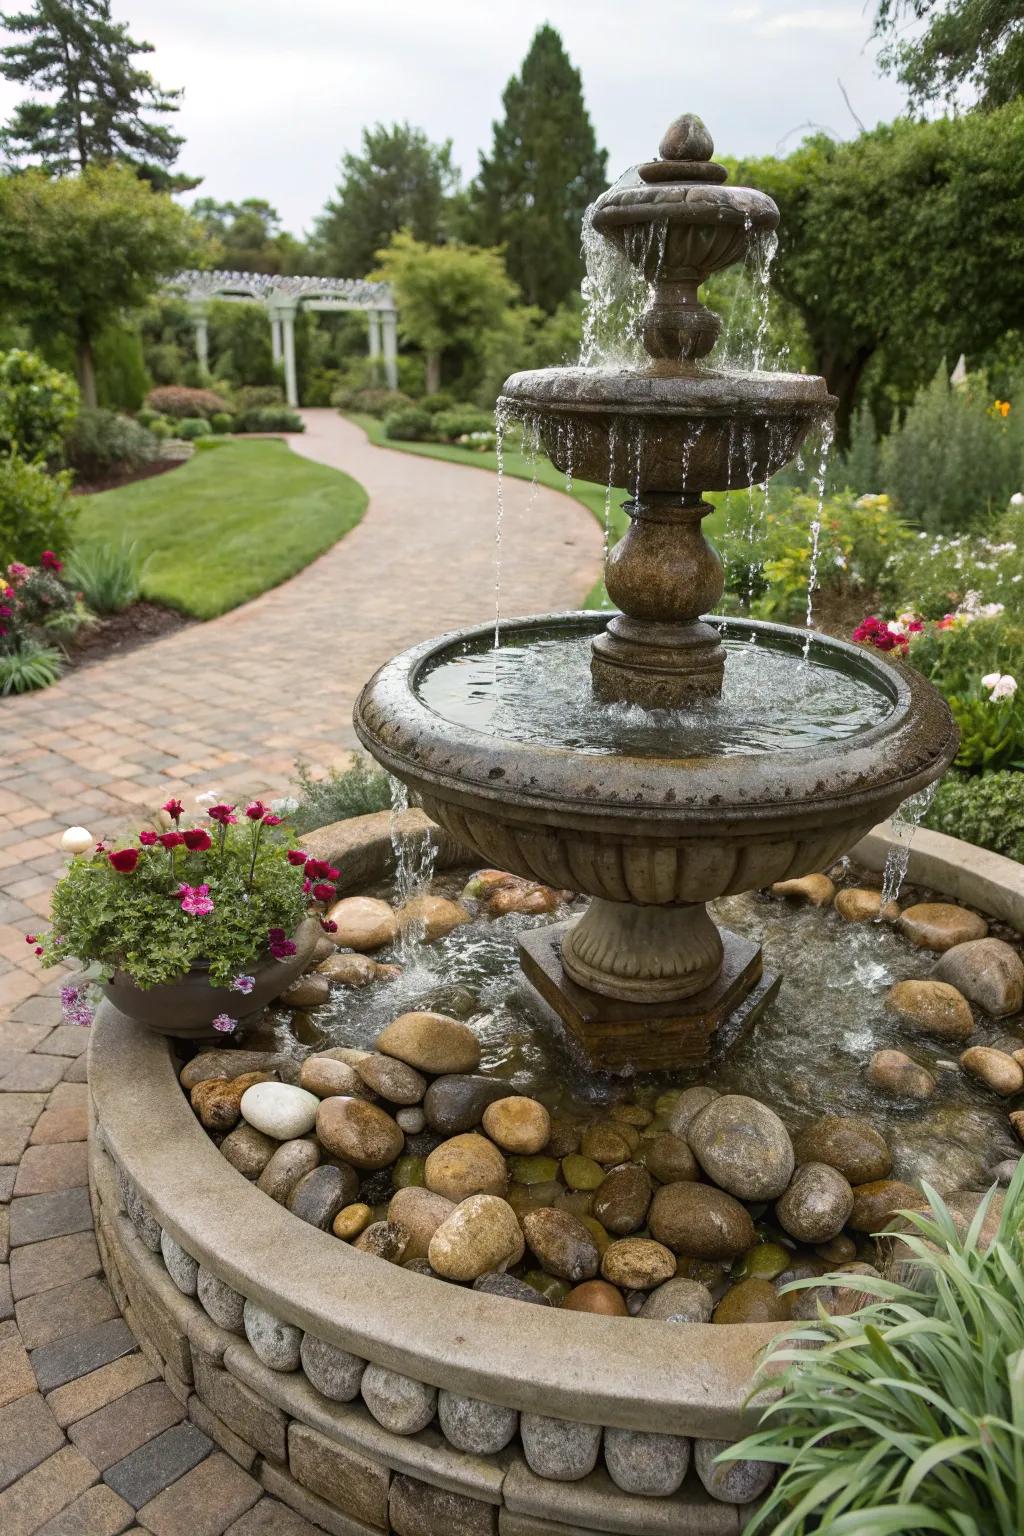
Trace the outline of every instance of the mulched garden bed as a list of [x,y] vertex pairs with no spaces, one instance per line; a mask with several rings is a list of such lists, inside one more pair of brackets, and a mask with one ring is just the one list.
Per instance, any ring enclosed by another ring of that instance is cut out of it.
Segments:
[[172,458],[158,458],[137,469],[110,473],[91,480],[82,478],[72,488],[72,495],[90,495],[122,487],[163,474],[178,467],[189,460]]
[[96,623],[84,628],[69,649],[67,660],[67,670],[87,667],[116,655],[123,655],[198,621],[162,604],[140,599],[119,613],[98,618]]

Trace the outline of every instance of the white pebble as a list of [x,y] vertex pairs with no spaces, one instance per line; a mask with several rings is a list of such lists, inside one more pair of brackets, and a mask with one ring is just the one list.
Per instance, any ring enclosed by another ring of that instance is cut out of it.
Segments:
[[271,1082],[263,1082],[251,1086],[242,1096],[240,1107],[243,1118],[256,1129],[279,1141],[286,1141],[303,1136],[313,1129],[320,1101],[316,1095],[294,1085]]

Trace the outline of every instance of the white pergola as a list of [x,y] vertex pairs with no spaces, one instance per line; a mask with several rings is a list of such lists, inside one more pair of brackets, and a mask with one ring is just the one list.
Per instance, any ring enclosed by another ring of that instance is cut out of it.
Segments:
[[294,341],[294,321],[300,305],[318,311],[364,310],[369,322],[369,355],[374,375],[382,359],[387,387],[397,389],[397,313],[390,285],[357,279],[304,276],[285,276],[223,271],[186,271],[177,275],[166,286],[185,295],[194,319],[197,360],[205,371],[208,366],[208,307],[211,300],[262,303],[267,310],[271,326],[272,350],[275,365],[283,363],[286,395],[289,405],[298,405]]

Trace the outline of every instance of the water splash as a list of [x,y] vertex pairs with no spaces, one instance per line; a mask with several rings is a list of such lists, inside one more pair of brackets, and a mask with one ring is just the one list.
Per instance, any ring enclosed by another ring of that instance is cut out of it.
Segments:
[[[428,889],[433,877],[438,848],[433,836],[418,836],[402,826],[402,816],[410,807],[408,787],[395,777],[389,776],[391,803],[389,834],[394,859],[393,904],[398,911],[414,898]],[[412,951],[424,940],[425,926],[421,921],[404,926],[399,943],[401,957],[407,960]]]
[[752,366],[756,372],[764,367],[765,353],[769,319],[771,267],[778,249],[778,237],[774,230],[761,232],[753,244],[752,269],[756,323],[753,347]]
[[891,819],[891,829],[896,840],[887,852],[883,874],[882,901],[883,912],[889,903],[897,901],[908,871],[912,845],[915,834],[934,799],[938,786],[937,781],[930,784],[901,803]]
[[[603,515],[603,549],[602,570],[606,569],[611,547],[612,496],[615,476],[614,466],[618,442],[618,422],[613,420],[609,426],[608,439],[608,459],[609,467],[608,480],[605,489]],[[605,588],[602,597],[602,606],[609,609],[612,605]]]
[[494,648],[496,653],[500,645],[502,537],[503,532],[504,502],[505,437],[511,415],[510,402],[499,396],[495,410],[495,446],[497,466],[495,528],[494,573]]
[[813,629],[813,604],[819,567],[821,523],[827,474],[828,458],[835,432],[834,421],[830,418],[822,423],[819,456],[812,482],[817,496],[816,510],[811,525],[811,551],[808,577],[805,627],[807,631],[803,651],[804,660],[808,658]]
[[[631,229],[626,236],[628,249],[600,235],[593,227],[593,205],[585,213],[582,224],[582,252],[587,273],[582,286],[584,304],[580,361],[583,367],[608,366],[634,370],[646,366],[650,361],[642,344],[642,318],[648,302],[649,288],[643,269],[650,266],[653,252],[653,272],[660,270],[667,242],[667,222],[660,221]],[[634,168],[616,183],[640,182]]]

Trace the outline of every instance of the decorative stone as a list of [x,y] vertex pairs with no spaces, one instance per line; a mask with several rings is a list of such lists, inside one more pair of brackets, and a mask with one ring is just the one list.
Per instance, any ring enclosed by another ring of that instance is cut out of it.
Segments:
[[741,1460],[717,1463],[715,1458],[730,1447],[731,1441],[698,1439],[693,1442],[693,1457],[696,1470],[702,1484],[711,1497],[722,1502],[744,1505],[752,1502],[763,1494],[774,1480],[775,1470],[773,1463],[750,1460]]
[[835,883],[826,875],[819,873],[795,879],[785,880],[773,883],[770,888],[772,894],[793,900],[808,903],[816,907],[827,907],[831,905],[836,893]]
[[936,1081],[930,1072],[903,1052],[896,1050],[882,1050],[874,1052],[866,1074],[868,1082],[881,1092],[896,1097],[924,1100],[932,1097],[937,1089]]
[[336,925],[336,930],[331,936],[338,947],[363,952],[375,950],[393,942],[398,937],[398,922],[396,914],[386,901],[364,896],[354,896],[340,899],[327,911],[327,919]]
[[637,1231],[644,1225],[653,1193],[652,1181],[647,1169],[637,1163],[627,1163],[611,1170],[594,1195],[593,1215],[609,1233],[624,1236]]
[[316,1120],[319,1101],[315,1095],[298,1086],[283,1083],[261,1082],[247,1089],[242,1096],[240,1107],[244,1119],[258,1130],[280,1142],[296,1139],[312,1130]]
[[730,1259],[738,1257],[753,1245],[755,1234],[752,1220],[745,1207],[727,1192],[707,1185],[685,1181],[663,1186],[656,1191],[649,1213],[648,1222],[652,1237],[674,1251],[696,1259]]
[[1017,953],[1009,944],[995,938],[984,938],[966,942],[946,951],[930,973],[932,979],[946,982],[955,987],[970,1001],[994,1018],[1002,1018],[1019,1012],[1024,1004],[1024,964]]
[[468,1025],[441,1013],[416,1011],[403,1014],[385,1029],[376,1041],[376,1049],[386,1055],[394,1057],[423,1072],[431,1074],[474,1073],[480,1064],[480,1043]]
[[959,1059],[961,1067],[970,1075],[1001,1096],[1008,1097],[1024,1088],[1024,1068],[1009,1053],[983,1046],[975,1046],[964,1051]]
[[789,1318],[789,1308],[787,1300],[779,1295],[769,1280],[753,1277],[739,1281],[728,1288],[715,1309],[711,1322],[718,1324],[756,1323],[783,1321]]
[[639,1156],[651,1175],[661,1183],[695,1180],[699,1177],[698,1163],[686,1140],[670,1132],[664,1132],[642,1140]]
[[288,987],[278,1000],[281,1007],[307,1009],[319,1007],[330,999],[330,984],[327,976],[314,972],[301,976]]
[[418,1105],[401,1108],[397,1111],[394,1118],[401,1129],[408,1136],[417,1135],[423,1131],[426,1125],[426,1119],[423,1109]]
[[664,1284],[675,1274],[676,1263],[674,1254],[662,1243],[644,1238],[630,1237],[613,1242],[606,1248],[601,1260],[601,1273],[607,1281],[625,1290],[634,1291],[647,1291]]
[[453,1136],[476,1128],[480,1123],[484,1112],[488,1105],[507,1096],[509,1086],[503,1081],[474,1074],[446,1074],[435,1079],[428,1088],[423,1101],[423,1108],[427,1124],[434,1130],[446,1136]]
[[590,1124],[583,1130],[580,1146],[581,1153],[606,1168],[628,1161],[632,1155],[634,1144],[628,1133],[631,1127],[606,1121]]
[[599,1267],[599,1252],[591,1234],[580,1220],[567,1211],[547,1208],[529,1212],[522,1218],[522,1228],[526,1241],[546,1272],[575,1285],[596,1275]]
[[300,1178],[317,1167],[320,1160],[320,1148],[312,1138],[302,1138],[281,1143],[263,1169],[257,1180],[257,1186],[278,1203],[284,1204]]
[[359,1180],[353,1169],[324,1163],[303,1175],[294,1185],[285,1203],[290,1211],[300,1219],[324,1231],[330,1229],[337,1214],[355,1199],[358,1190]]
[[790,1268],[794,1257],[791,1251],[779,1243],[767,1242],[760,1242],[748,1251],[733,1271],[735,1278],[756,1278],[774,1280]]
[[244,1307],[243,1321],[246,1336],[253,1351],[268,1368],[284,1372],[296,1371],[299,1367],[302,1330],[284,1322],[251,1300],[246,1300]]
[[956,1041],[968,1038],[973,1033],[974,1021],[970,1006],[961,993],[954,987],[940,981],[926,979],[903,981],[895,984],[886,995],[885,1005],[906,1025],[917,1032],[939,1040]]
[[378,1052],[369,1054],[358,1063],[355,1069],[357,1075],[364,1085],[391,1103],[403,1106],[418,1105],[423,1098],[428,1086],[425,1078],[413,1068],[401,1061]]
[[754,1099],[741,1095],[725,1095],[708,1104],[692,1121],[686,1136],[690,1147],[704,1171],[721,1188],[744,1200],[776,1199],[787,1187],[794,1168],[794,1152],[787,1129],[775,1113]]
[[498,1146],[509,1152],[526,1155],[540,1153],[548,1142],[551,1124],[549,1111],[536,1100],[523,1096],[511,1096],[493,1101],[483,1112],[483,1130]]
[[200,1264],[197,1274],[197,1290],[198,1300],[210,1318],[220,1327],[232,1332],[240,1333],[244,1331],[244,1314],[245,1297]]
[[949,903],[919,903],[906,908],[900,915],[898,926],[907,939],[917,947],[941,953],[961,943],[984,938],[988,932],[988,923],[977,914],[959,906]]
[[573,1121],[557,1115],[552,1117],[551,1133],[545,1150],[548,1155],[560,1160],[578,1152],[582,1133],[579,1125]]
[[334,1096],[354,1096],[366,1098],[370,1096],[362,1079],[352,1065],[332,1057],[321,1055],[306,1057],[300,1068],[299,1083],[302,1088],[322,1099]]
[[358,1394],[366,1362],[344,1350],[307,1332],[303,1337],[300,1350],[302,1368],[313,1387],[331,1401],[351,1402]]
[[394,1188],[398,1189],[413,1186],[423,1186],[425,1181],[425,1158],[409,1155],[404,1155],[396,1161],[391,1171],[391,1182]]
[[404,1136],[394,1119],[378,1106],[354,1097],[340,1096],[325,1099],[320,1102],[316,1118],[317,1134],[324,1148],[357,1168],[371,1170],[382,1169],[395,1161],[404,1149]]
[[483,1274],[502,1269],[522,1253],[522,1235],[514,1211],[504,1200],[492,1195],[483,1194],[472,1196],[460,1203],[437,1229],[430,1242],[427,1257],[434,1271],[446,1279],[462,1282],[474,1280]]
[[1002,1186],[1008,1186],[1016,1173],[1020,1159],[1011,1157],[1000,1161],[989,1170],[988,1177]]
[[504,1157],[490,1141],[475,1132],[451,1138],[432,1151],[426,1160],[425,1176],[426,1188],[457,1202],[475,1194],[505,1195],[509,1175]]
[[328,939],[332,953],[317,966],[318,973],[327,977],[331,983],[350,988],[363,988],[376,980],[379,967],[369,956],[354,952],[348,953],[334,952],[333,943]]
[[191,1105],[205,1128],[214,1131],[228,1131],[236,1125],[241,1115],[241,1101],[247,1091],[254,1085],[270,1082],[272,1074],[263,1071],[246,1073],[232,1079],[204,1078],[191,1089],[190,1098]]
[[883,918],[889,922],[898,918],[900,909],[895,902],[888,902],[883,913],[881,895],[879,891],[857,888],[848,888],[839,891],[834,900],[834,909],[847,922],[867,922]]
[[520,1431],[525,1457],[530,1468],[537,1476],[557,1481],[576,1481],[588,1475],[596,1465],[602,1434],[601,1426],[560,1419],[525,1412],[520,1415]]
[[1011,1112],[1008,1118],[1011,1127],[1017,1137],[1020,1141],[1024,1142],[1024,1110],[1017,1110]]
[[581,1154],[573,1153],[563,1158],[561,1164],[561,1172],[569,1189],[579,1191],[596,1191],[606,1176],[606,1172],[597,1161]]
[[706,1085],[696,1085],[676,1095],[668,1109],[668,1128],[671,1133],[685,1140],[690,1126],[697,1115],[719,1096],[718,1091]]
[[397,1191],[388,1205],[388,1220],[398,1224],[409,1234],[405,1254],[405,1261],[418,1258],[426,1258],[432,1238],[437,1230],[457,1208],[455,1202],[425,1188],[410,1186]]
[[800,1241],[813,1244],[829,1241],[841,1232],[853,1207],[852,1189],[845,1177],[829,1165],[818,1162],[808,1162],[797,1168],[788,1187],[776,1204],[776,1215],[784,1230]]
[[162,1229],[160,1241],[162,1256],[169,1275],[176,1286],[184,1295],[196,1296],[198,1288],[198,1262],[182,1248],[166,1229]]
[[332,1220],[331,1229],[334,1235],[342,1240],[351,1242],[373,1222],[373,1209],[362,1201],[345,1205]]
[[389,1221],[378,1221],[369,1225],[357,1236],[352,1245],[356,1250],[391,1263],[402,1264],[408,1243],[408,1234],[400,1224]]
[[555,1160],[541,1155],[527,1156],[512,1155],[508,1160],[509,1174],[516,1183],[530,1187],[543,1186],[556,1186],[552,1192],[557,1194],[557,1177],[559,1166]]
[[282,1059],[271,1052],[223,1048],[201,1051],[180,1070],[179,1081],[187,1094],[200,1082],[213,1080],[236,1081],[240,1075],[261,1074],[260,1080],[270,1078]]
[[630,1102],[614,1105],[609,1111],[609,1116],[614,1122],[632,1125],[641,1131],[650,1125],[654,1118],[653,1112],[646,1107]]
[[551,1304],[557,1307],[561,1307],[572,1288],[569,1283],[552,1275],[541,1269],[527,1270],[521,1276],[525,1283],[547,1297]]
[[255,1181],[260,1176],[279,1146],[279,1142],[246,1122],[242,1122],[224,1138],[219,1149],[228,1162],[248,1180]]
[[511,1441],[517,1431],[519,1418],[517,1410],[442,1390],[438,1394],[437,1410],[441,1428],[448,1441],[457,1449],[469,1454],[483,1456],[496,1455]]
[[884,1178],[891,1169],[891,1154],[883,1137],[870,1122],[855,1116],[826,1115],[809,1124],[796,1138],[794,1148],[798,1163],[825,1162],[841,1173],[852,1186]]
[[834,1265],[848,1262],[854,1259],[856,1254],[856,1242],[846,1234],[841,1234],[825,1243],[816,1245],[815,1250],[816,1254],[827,1263]]
[[363,1374],[360,1389],[363,1400],[372,1415],[383,1428],[400,1435],[412,1435],[426,1427],[433,1418],[436,1409],[437,1393],[435,1388],[375,1364],[369,1364]]
[[559,900],[558,893],[549,887],[529,882],[515,880],[494,891],[487,900],[488,912],[496,918],[513,913],[539,915],[555,911]]
[[531,1304],[547,1306],[552,1304],[549,1297],[518,1278],[504,1273],[492,1273],[481,1276],[473,1282],[473,1289],[510,1300],[526,1302]]
[[645,1319],[677,1323],[706,1323],[710,1321],[714,1308],[714,1300],[708,1287],[695,1280],[678,1277],[667,1280],[644,1298],[638,1316]]
[[447,935],[457,927],[470,921],[472,916],[466,908],[457,903],[435,895],[425,894],[413,898],[400,908],[396,916],[400,932],[414,931],[422,934],[423,940],[429,943]]
[[602,1280],[588,1280],[573,1288],[562,1302],[563,1309],[610,1316],[628,1316],[625,1301],[620,1290],[615,1286]]
[[919,1191],[898,1180],[882,1179],[853,1187],[854,1205],[847,1223],[851,1229],[858,1232],[876,1233],[882,1230],[899,1210],[910,1208],[919,1208],[925,1203]]
[[669,1497],[678,1490],[686,1476],[690,1461],[690,1442],[686,1437],[612,1427],[604,1430],[603,1448],[605,1464],[614,1483],[626,1493],[649,1497]]

